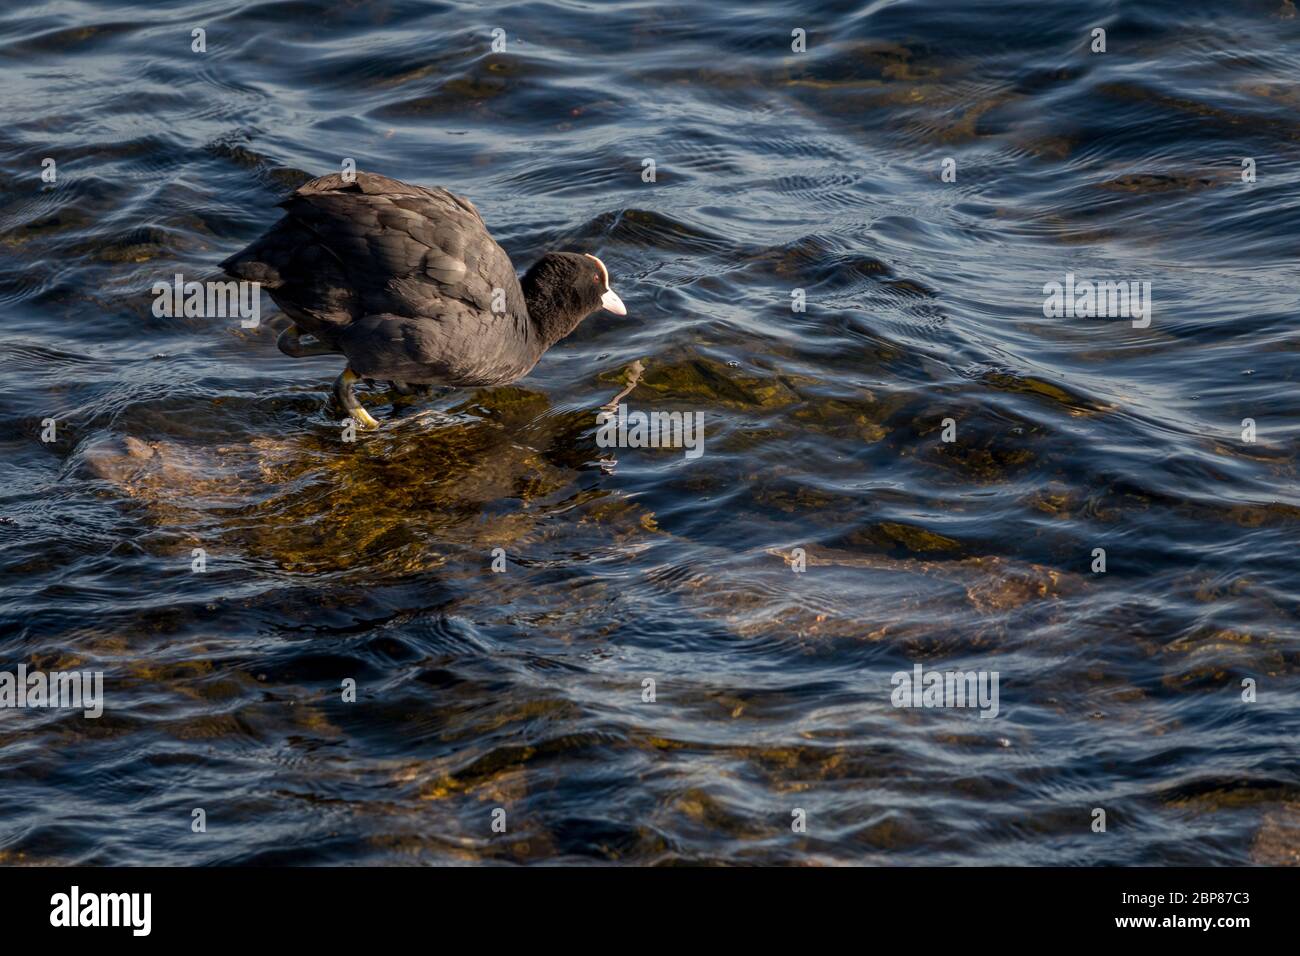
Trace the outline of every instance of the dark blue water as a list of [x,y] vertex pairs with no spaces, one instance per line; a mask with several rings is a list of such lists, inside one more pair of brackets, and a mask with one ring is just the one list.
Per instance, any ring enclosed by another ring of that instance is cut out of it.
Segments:
[[[1300,19],[1292,2],[655,3],[183,2],[159,6],[92,0],[12,6],[0,16],[0,318],[0,669],[103,671],[105,713],[0,708],[0,862],[96,864],[582,862],[1229,864],[1295,862],[1300,851],[1299,485]],[[470,196],[520,270],[550,248],[602,256],[630,316],[593,316],[517,385],[400,402],[378,388],[365,397],[384,429],[343,444],[329,393],[338,359],[288,359],[273,346],[284,320],[266,298],[259,329],[226,319],[154,317],[150,287],[180,272],[199,281],[278,218],[277,200],[351,157],[360,168]],[[638,359],[646,368],[630,409],[704,412],[706,452],[691,461],[676,449],[598,448],[594,417]],[[999,674],[999,713],[893,706],[891,676],[916,665]],[[1076,279],[1151,283],[1151,319],[1044,315],[1045,284]],[[193,28],[206,29],[207,53],[191,52]]]

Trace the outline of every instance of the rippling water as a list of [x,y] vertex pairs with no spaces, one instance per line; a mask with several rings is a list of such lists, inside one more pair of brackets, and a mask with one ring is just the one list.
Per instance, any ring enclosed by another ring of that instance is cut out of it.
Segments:
[[[1226,864],[1295,862],[1300,851],[1300,721],[1297,258],[1300,248],[1300,19],[1291,0],[1212,4],[1141,2],[656,3],[184,2],[163,6],[71,1],[14,6],[1,16],[0,189],[0,668],[103,670],[107,710],[98,721],[64,710],[0,710],[0,863],[750,862]],[[272,222],[285,192],[351,157],[366,169],[470,196],[520,270],[548,248],[597,252],[631,315],[592,317],[518,385],[399,403],[378,389],[365,397],[386,428],[344,445],[328,395],[338,359],[289,360],[272,343],[284,320],[267,299],[260,329],[221,319],[154,317],[150,287],[179,273],[200,280]],[[704,412],[706,453],[623,448],[602,468],[594,417],[639,359],[646,375],[627,400],[633,410]],[[892,707],[892,675],[915,666],[999,673],[1000,713]],[[1044,316],[1044,287],[1076,278],[1151,282],[1152,320]],[[207,53],[191,52],[193,28],[206,29]],[[43,158],[56,159],[57,183],[41,182]]]

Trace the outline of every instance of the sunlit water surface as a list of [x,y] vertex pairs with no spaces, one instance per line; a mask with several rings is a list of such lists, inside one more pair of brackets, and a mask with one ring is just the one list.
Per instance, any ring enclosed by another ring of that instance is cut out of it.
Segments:
[[[1142,2],[655,3],[187,2],[162,6],[66,1],[9,5],[0,17],[0,316],[0,668],[103,670],[108,701],[99,720],[60,710],[0,710],[0,862],[105,864],[562,862],[1226,864],[1295,862],[1300,848],[1300,492],[1297,488],[1300,211],[1300,18],[1290,0],[1213,4]],[[350,158],[368,170],[469,195],[521,270],[548,248],[601,254],[631,315],[593,317],[517,385],[397,403],[379,388],[363,396],[385,429],[345,445],[328,394],[338,359],[289,360],[273,346],[284,319],[265,298],[263,325],[152,315],[153,282],[217,277],[216,264],[273,222],[286,191]],[[594,417],[638,359],[646,375],[627,400],[634,411],[703,411],[706,452],[693,462],[674,450],[598,448]],[[892,707],[890,676],[915,665],[999,673],[1000,714]],[[1044,283],[1079,277],[1152,282],[1153,321],[1044,317]],[[1107,29],[1107,52],[1089,52],[1092,28]],[[57,184],[40,182],[42,158],[57,160]],[[193,28],[207,29],[207,53],[190,52]]]

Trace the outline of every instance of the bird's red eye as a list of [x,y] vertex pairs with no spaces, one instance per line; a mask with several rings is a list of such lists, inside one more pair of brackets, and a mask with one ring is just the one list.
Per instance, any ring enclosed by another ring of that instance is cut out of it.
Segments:
[[597,284],[601,283],[600,282],[600,275],[598,274],[594,274],[593,277],[593,282]]

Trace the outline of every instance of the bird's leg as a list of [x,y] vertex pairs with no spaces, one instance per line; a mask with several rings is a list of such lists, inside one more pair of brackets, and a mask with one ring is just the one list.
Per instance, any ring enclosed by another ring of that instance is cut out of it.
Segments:
[[626,387],[621,391],[609,402],[602,406],[603,411],[615,412],[623,398],[632,392],[639,383],[645,368],[640,360],[635,360],[628,368],[629,373]]
[[280,334],[277,340],[277,347],[285,354],[296,358],[317,355],[334,354],[336,350],[318,341],[311,344],[305,344],[300,341],[300,333],[296,325],[291,325]]
[[[635,360],[627,369],[628,373],[625,387],[600,409],[603,415],[612,415],[618,411],[619,405],[638,385],[645,370],[643,363],[639,360]],[[611,456],[598,461],[603,473],[612,475],[618,461]],[[597,415],[598,422],[602,420],[602,415]]]
[[353,385],[359,378],[349,367],[345,368],[336,381],[334,388],[334,394],[340,404],[351,416],[362,429],[371,430],[379,428],[379,424],[356,399],[352,389]]

